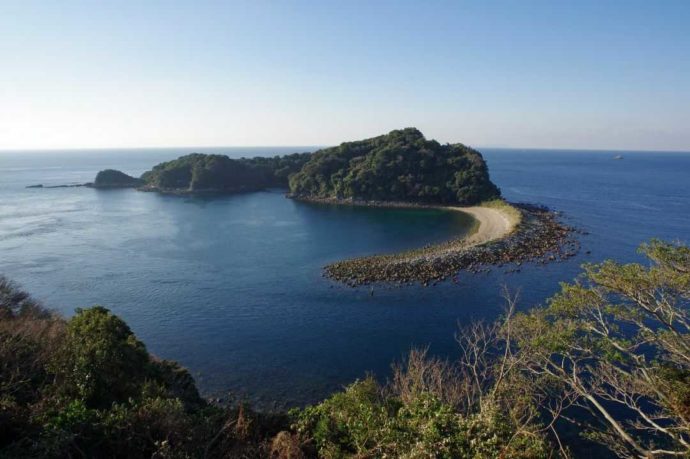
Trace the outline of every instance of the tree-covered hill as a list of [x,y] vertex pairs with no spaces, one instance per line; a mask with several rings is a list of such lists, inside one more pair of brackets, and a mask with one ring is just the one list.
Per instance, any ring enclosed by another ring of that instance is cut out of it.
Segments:
[[306,153],[264,158],[250,158],[232,159],[224,155],[193,153],[179,158],[175,160],[162,163],[142,175],[142,179],[146,187],[163,191],[212,192],[231,192],[254,191],[270,187],[287,187],[288,176],[299,170],[308,159],[310,154]]
[[239,161],[253,168],[261,171],[269,187],[280,187],[287,188],[289,183],[289,176],[298,172],[310,159],[312,153],[294,153],[288,155],[268,157],[241,158]]
[[147,187],[163,191],[172,190],[195,192],[206,191],[223,191],[227,192],[248,191],[259,189],[264,186],[262,174],[242,163],[222,155],[212,155],[193,153],[171,161],[161,163],[141,176]]
[[142,181],[139,179],[128,175],[120,171],[112,169],[107,169],[99,172],[96,177],[93,186],[99,188],[118,188],[135,187],[141,185]]
[[230,193],[255,191],[272,187],[289,187],[291,196],[310,199],[345,199],[410,202],[417,203],[470,205],[500,197],[500,190],[491,182],[486,164],[479,152],[462,144],[442,145],[436,141],[426,139],[420,131],[414,128],[407,128],[369,139],[343,143],[336,147],[326,148],[313,153],[297,153],[281,156],[232,159],[224,155],[193,153],[157,165],[137,179],[118,171],[111,170],[101,171],[94,182],[95,187],[143,186],[144,189],[180,193]]
[[324,149],[315,152],[301,170],[290,178],[290,192],[297,197],[372,200],[471,205],[500,196],[500,191],[490,180],[487,167],[480,152],[461,144],[443,145],[433,140],[427,140],[416,127],[393,131],[388,134],[364,140],[344,143],[338,146]]

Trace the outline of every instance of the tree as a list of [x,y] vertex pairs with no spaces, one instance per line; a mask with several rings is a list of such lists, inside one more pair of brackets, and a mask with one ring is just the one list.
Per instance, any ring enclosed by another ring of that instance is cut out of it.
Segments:
[[88,309],[77,309],[76,315],[68,322],[64,341],[51,366],[56,376],[57,385],[62,394],[81,400],[90,408],[107,408],[114,403],[127,401],[131,397],[138,396],[147,373],[150,369],[149,356],[143,343],[136,338],[126,323],[103,307],[96,306]]
[[492,324],[477,323],[460,329],[456,338],[461,351],[458,361],[452,362],[429,356],[426,350],[412,350],[404,363],[394,365],[392,382],[382,388],[372,377],[357,382],[319,404],[293,413],[296,418],[294,428],[304,444],[314,443],[320,457],[338,458],[357,457],[454,458],[458,457],[491,458],[498,457],[531,459],[555,456],[546,434],[551,425],[544,426],[539,423],[538,399],[532,396],[519,369],[511,364],[515,362],[511,347],[510,325],[514,302],[511,298],[506,321]]
[[685,457],[690,454],[690,276],[690,251],[688,247],[654,240],[649,244],[643,244],[639,250],[651,261],[649,267],[638,264],[621,264],[610,261],[595,265],[586,265],[584,275],[575,283],[562,285],[561,292],[551,299],[547,307],[516,316],[511,325],[518,348],[515,357],[532,381],[535,392],[549,391],[549,397],[559,399],[551,413],[585,428],[588,437],[608,447],[620,457]]

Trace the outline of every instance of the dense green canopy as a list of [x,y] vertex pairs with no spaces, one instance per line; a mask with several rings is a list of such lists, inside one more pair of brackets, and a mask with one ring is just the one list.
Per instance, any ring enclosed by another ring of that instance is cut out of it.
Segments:
[[141,184],[141,180],[114,169],[106,169],[98,172],[94,182],[94,186],[103,188],[114,187],[134,187]]
[[263,185],[260,174],[240,162],[221,155],[210,155],[193,153],[174,160],[159,164],[150,171],[143,174],[142,178],[148,186],[164,190],[173,189],[184,189],[190,191],[214,190],[219,191],[237,191],[258,189]]
[[443,145],[433,140],[427,140],[420,131],[414,128],[393,131],[386,135],[364,140],[344,143],[339,146],[317,151],[298,173],[290,178],[290,190],[296,197],[317,198],[350,198],[366,200],[419,202],[424,203],[464,204],[469,205],[499,197],[501,191],[490,181],[487,167],[480,153],[462,144]]
[[225,192],[253,191],[269,187],[286,187],[288,175],[297,171],[308,159],[309,153],[278,156],[270,158],[253,158],[231,159],[224,155],[193,153],[179,158],[175,160],[161,163],[141,176],[147,186],[162,190],[208,191]]
[[288,184],[289,176],[298,172],[310,159],[312,153],[294,153],[282,156],[266,157],[242,158],[240,161],[253,168],[261,171],[268,186],[288,188]]
[[500,191],[490,180],[486,164],[479,152],[461,144],[441,144],[433,140],[427,140],[420,131],[414,128],[393,131],[386,135],[364,140],[344,143],[336,147],[326,148],[313,153],[298,153],[282,156],[232,159],[224,155],[193,153],[174,160],[161,163],[142,175],[141,181],[115,170],[100,171],[94,186],[137,186],[143,184],[146,188],[159,191],[228,193],[254,191],[271,187],[289,187],[293,196],[303,198],[324,198],[470,205],[500,197]]

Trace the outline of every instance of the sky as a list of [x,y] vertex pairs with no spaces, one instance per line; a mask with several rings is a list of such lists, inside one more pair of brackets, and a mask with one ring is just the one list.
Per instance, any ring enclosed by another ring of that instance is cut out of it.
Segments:
[[18,1],[0,0],[0,149],[104,148],[111,147],[331,145],[381,134],[397,128],[414,126],[441,142],[461,142],[472,146],[652,150],[690,150],[690,0],[559,1],[386,1],[382,0],[248,1]]

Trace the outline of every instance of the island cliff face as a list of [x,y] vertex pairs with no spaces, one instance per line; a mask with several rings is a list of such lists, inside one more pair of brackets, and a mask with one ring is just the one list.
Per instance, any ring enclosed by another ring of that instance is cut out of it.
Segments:
[[487,167],[480,153],[462,144],[442,145],[433,140],[427,140],[421,132],[414,128],[407,128],[369,139],[344,143],[339,146],[320,150],[312,154],[311,158],[300,171],[291,177],[289,182],[291,195],[298,198],[315,199],[410,202],[432,204],[449,204],[470,205],[500,197],[500,190],[490,180]]

